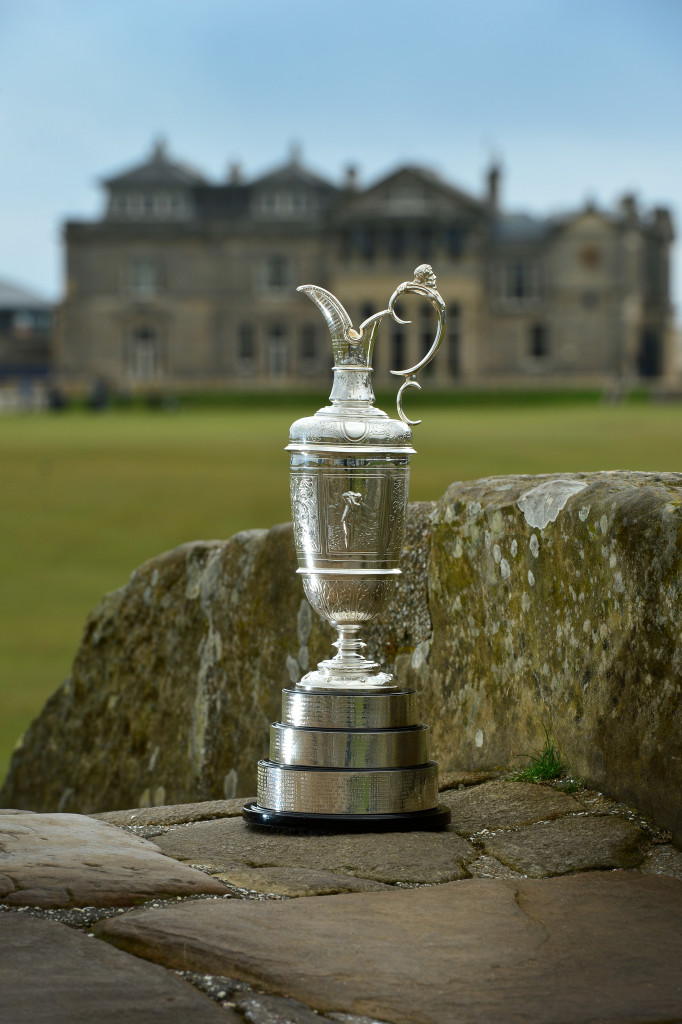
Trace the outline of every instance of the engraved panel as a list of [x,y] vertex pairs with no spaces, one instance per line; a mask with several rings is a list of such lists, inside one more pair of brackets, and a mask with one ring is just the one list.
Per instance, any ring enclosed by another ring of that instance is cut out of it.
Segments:
[[327,512],[327,550],[330,555],[365,554],[379,558],[384,546],[384,536],[387,524],[383,511],[383,499],[386,486],[386,476],[385,472],[359,473],[352,468],[343,473],[325,474],[325,501]]
[[290,486],[292,513],[296,549],[299,554],[306,553],[320,553],[320,536],[318,512],[318,492],[317,477],[312,474],[292,473],[290,477]]
[[391,475],[389,483],[389,494],[388,498],[389,510],[389,531],[387,541],[387,555],[399,558],[403,542],[405,527],[405,521],[408,499],[409,473],[396,472]]
[[393,596],[397,577],[392,576],[355,576],[335,578],[316,576],[303,576],[303,583],[305,594],[313,608],[324,617],[340,625],[349,625],[369,621],[386,607]]

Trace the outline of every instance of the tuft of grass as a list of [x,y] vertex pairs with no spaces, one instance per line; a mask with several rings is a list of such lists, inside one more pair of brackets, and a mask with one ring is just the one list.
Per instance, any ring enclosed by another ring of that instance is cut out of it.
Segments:
[[547,782],[555,780],[564,775],[566,769],[559,752],[550,737],[546,728],[545,731],[545,741],[543,749],[529,756],[529,763],[525,767],[514,772],[513,777],[516,781],[539,782]]

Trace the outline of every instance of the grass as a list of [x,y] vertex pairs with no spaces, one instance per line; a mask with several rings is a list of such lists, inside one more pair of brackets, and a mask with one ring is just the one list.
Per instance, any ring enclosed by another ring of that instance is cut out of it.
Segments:
[[515,781],[521,781],[537,783],[553,781],[562,777],[566,771],[566,767],[546,728],[545,729],[545,742],[543,748],[528,757],[528,763],[524,768],[514,771],[512,776]]
[[[171,547],[197,538],[227,537],[242,528],[270,526],[289,519],[286,443],[290,421],[323,403],[311,394],[298,397],[186,399],[176,413],[135,406],[96,414],[80,408],[58,414],[0,416],[0,476],[3,486],[0,520],[0,768],[2,778],[15,740],[68,672],[86,615],[104,592],[124,584],[137,564]],[[605,469],[682,470],[682,408],[637,402],[619,406],[602,405],[595,394],[552,396],[468,396],[409,395],[408,415],[423,416],[424,423],[415,429],[411,500],[436,499],[452,481],[496,474],[558,472]]]

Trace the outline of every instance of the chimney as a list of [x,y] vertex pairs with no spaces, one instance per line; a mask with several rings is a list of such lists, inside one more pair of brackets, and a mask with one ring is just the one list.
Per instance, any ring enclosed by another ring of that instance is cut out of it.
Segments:
[[497,212],[499,205],[499,199],[501,172],[501,167],[497,161],[493,161],[488,169],[486,177],[487,185],[487,194],[486,199],[488,207],[491,212]]
[[164,162],[167,158],[167,147],[166,140],[161,136],[156,138],[152,146],[151,159],[154,162]]
[[620,208],[623,218],[633,222],[638,220],[637,200],[636,197],[633,193],[627,193],[620,199]]
[[344,188],[350,192],[356,191],[358,186],[358,171],[357,166],[353,164],[348,164],[345,170]]
[[290,144],[289,159],[290,164],[295,167],[300,167],[302,162],[302,146],[300,142],[295,141]]
[[228,184],[233,185],[239,185],[243,183],[243,176],[241,163],[237,161],[238,162],[231,162],[228,167]]

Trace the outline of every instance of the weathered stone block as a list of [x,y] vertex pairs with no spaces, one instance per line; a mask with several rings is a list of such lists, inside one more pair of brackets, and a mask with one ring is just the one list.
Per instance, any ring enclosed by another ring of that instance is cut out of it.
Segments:
[[[411,505],[400,585],[391,609],[367,631],[368,649],[420,693],[421,718],[432,726],[432,752],[444,770],[484,771],[507,765],[542,746],[548,728],[573,775],[652,814],[682,842],[682,639],[682,475],[624,472],[535,477],[501,477],[453,484],[438,504]],[[280,689],[330,652],[331,629],[309,610],[297,578],[290,526],[240,534],[227,541],[190,544],[144,564],[125,588],[107,596],[89,618],[70,678],[50,699],[16,751],[1,800],[11,806],[91,812],[144,805],[225,798],[255,790],[255,763],[267,750],[268,724],[279,717]]]

